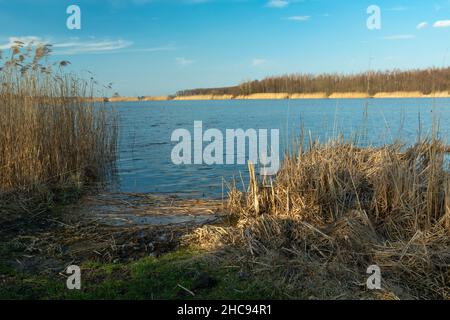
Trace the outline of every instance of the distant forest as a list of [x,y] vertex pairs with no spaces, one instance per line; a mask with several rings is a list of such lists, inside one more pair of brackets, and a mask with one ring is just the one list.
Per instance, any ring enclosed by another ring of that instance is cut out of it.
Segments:
[[381,92],[412,91],[419,91],[426,95],[434,92],[450,90],[450,68],[428,68],[430,69],[402,71],[400,70],[369,72],[348,75],[340,74],[322,74],[318,75],[306,74],[297,74],[269,77],[262,80],[257,80],[245,82],[237,86],[218,88],[184,90],[177,93],[178,96],[201,95],[246,95],[258,93],[314,93],[323,92],[329,94],[336,93],[359,92],[367,92],[371,95]]

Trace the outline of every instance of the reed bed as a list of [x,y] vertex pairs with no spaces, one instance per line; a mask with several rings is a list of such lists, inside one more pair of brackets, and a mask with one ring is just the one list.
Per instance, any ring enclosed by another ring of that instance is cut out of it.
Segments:
[[63,69],[71,63],[66,60],[50,64],[51,45],[33,44],[26,45],[17,41],[8,52],[8,57],[0,55],[0,207],[22,200],[32,205],[41,204],[47,205],[70,190],[80,190],[101,181],[110,174],[115,161],[117,135],[116,116],[113,110],[107,109],[104,105],[94,104],[92,99],[95,85],[94,80],[85,81],[70,73],[66,73]]
[[[229,264],[237,264],[246,272],[257,274],[271,281],[287,298],[356,299],[364,298],[442,299],[450,299],[450,178],[446,156],[450,148],[437,138],[422,140],[409,147],[396,143],[380,147],[360,148],[350,141],[341,138],[325,143],[313,141],[300,144],[298,153],[287,156],[274,181],[256,177],[254,169],[250,164],[250,183],[245,193],[233,187],[230,192],[228,208],[233,222],[230,226],[208,226],[197,230],[186,238],[188,242],[209,250],[220,251]],[[379,265],[382,273],[382,291],[371,291],[366,288],[367,268],[371,265]]]

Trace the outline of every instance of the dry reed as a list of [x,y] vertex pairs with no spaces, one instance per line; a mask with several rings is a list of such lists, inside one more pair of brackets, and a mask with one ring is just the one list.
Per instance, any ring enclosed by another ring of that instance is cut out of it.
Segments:
[[87,186],[100,181],[109,174],[115,159],[117,130],[115,112],[101,105],[95,105],[91,102],[94,90],[94,80],[86,81],[81,80],[75,75],[62,71],[70,62],[49,63],[50,45],[32,44],[25,45],[17,41],[9,51],[10,57],[0,57],[0,205],[16,201],[20,198],[29,200],[33,203],[51,202],[56,195],[60,195],[61,191],[73,189],[79,190]]
[[[230,252],[226,257],[235,263],[278,284],[286,297],[315,298],[363,298],[450,299],[450,179],[446,154],[450,149],[437,138],[419,141],[410,148],[395,144],[374,148],[359,148],[349,141],[337,139],[327,143],[310,142],[300,145],[298,154],[287,156],[274,182],[257,178],[251,164],[249,189],[246,193],[233,188],[229,194],[229,210],[233,218],[232,225],[223,227],[209,226],[197,230],[185,239],[206,249]],[[383,291],[369,292],[366,287],[366,268],[371,265],[377,265],[382,269]]]

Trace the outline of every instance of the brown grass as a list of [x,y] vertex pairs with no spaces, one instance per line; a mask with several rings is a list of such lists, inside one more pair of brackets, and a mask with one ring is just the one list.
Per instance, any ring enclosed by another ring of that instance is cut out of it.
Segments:
[[28,45],[18,42],[11,48],[10,57],[1,57],[0,62],[0,198],[4,206],[6,199],[14,202],[17,196],[41,202],[46,202],[60,191],[74,188],[79,189],[101,180],[109,173],[115,158],[116,146],[116,117],[114,112],[101,105],[93,105],[92,100],[95,80],[83,81],[74,75],[63,72],[63,68],[71,63],[66,61],[50,64],[48,57],[51,51],[51,45]]
[[[247,192],[241,192],[234,188],[230,191],[229,208],[233,224],[223,227],[209,226],[197,230],[187,240],[206,249],[230,252],[226,257],[229,264],[236,264],[252,273],[271,279],[288,298],[352,299],[361,298],[450,299],[450,177],[444,156],[450,149],[437,138],[420,141],[408,149],[396,144],[375,148],[358,148],[351,142],[338,139],[328,143],[309,142],[300,145],[298,154],[287,156],[275,181],[259,180],[250,164],[250,182]],[[369,292],[366,286],[368,266],[375,264],[382,268],[383,290]]]

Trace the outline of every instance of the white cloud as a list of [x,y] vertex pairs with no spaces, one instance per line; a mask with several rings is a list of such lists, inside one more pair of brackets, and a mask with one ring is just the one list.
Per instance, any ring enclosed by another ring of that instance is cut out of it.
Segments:
[[105,53],[112,52],[129,47],[134,43],[130,41],[120,40],[99,40],[92,38],[87,41],[80,40],[79,38],[70,38],[69,41],[63,42],[53,41],[50,39],[46,39],[36,36],[13,36],[8,38],[8,42],[4,44],[0,44],[0,49],[4,50],[10,48],[17,41],[24,43],[25,46],[31,43],[36,44],[52,44],[53,54],[58,55],[71,55],[84,54]]
[[402,35],[396,35],[384,37],[383,39],[388,40],[404,40],[416,38],[414,37],[416,36],[408,34],[404,34]]
[[53,44],[53,48],[55,49],[55,54],[61,54],[74,55],[81,54],[102,53],[115,52],[115,51],[129,47],[134,43],[130,41],[120,40],[92,40],[90,41],[77,41],[57,43]]
[[195,61],[187,59],[183,57],[178,57],[175,59],[177,64],[183,67],[188,66],[194,63]]
[[260,66],[266,63],[268,61],[265,59],[260,58],[256,58],[252,60],[252,66],[256,67],[259,66]]
[[433,27],[437,28],[441,28],[450,27],[450,20],[439,20],[441,21],[436,21],[433,26]]
[[39,37],[35,36],[22,36],[16,37],[18,36],[13,36],[8,38],[8,42],[3,44],[0,44],[0,50],[6,50],[11,48],[15,43],[15,42],[19,42],[24,43],[25,46],[31,43],[31,42],[38,43],[47,43],[47,41],[45,41]]
[[271,0],[267,3],[267,7],[276,8],[283,8],[289,5],[289,2],[285,0]]
[[286,19],[294,21],[298,21],[302,22],[310,20],[311,16],[291,16]]
[[170,51],[177,50],[177,47],[171,44],[171,45],[157,47],[153,47],[140,49],[136,49],[135,51],[146,52],[153,52]]
[[418,30],[420,30],[426,28],[428,26],[428,22],[423,22],[419,23],[416,27]]

